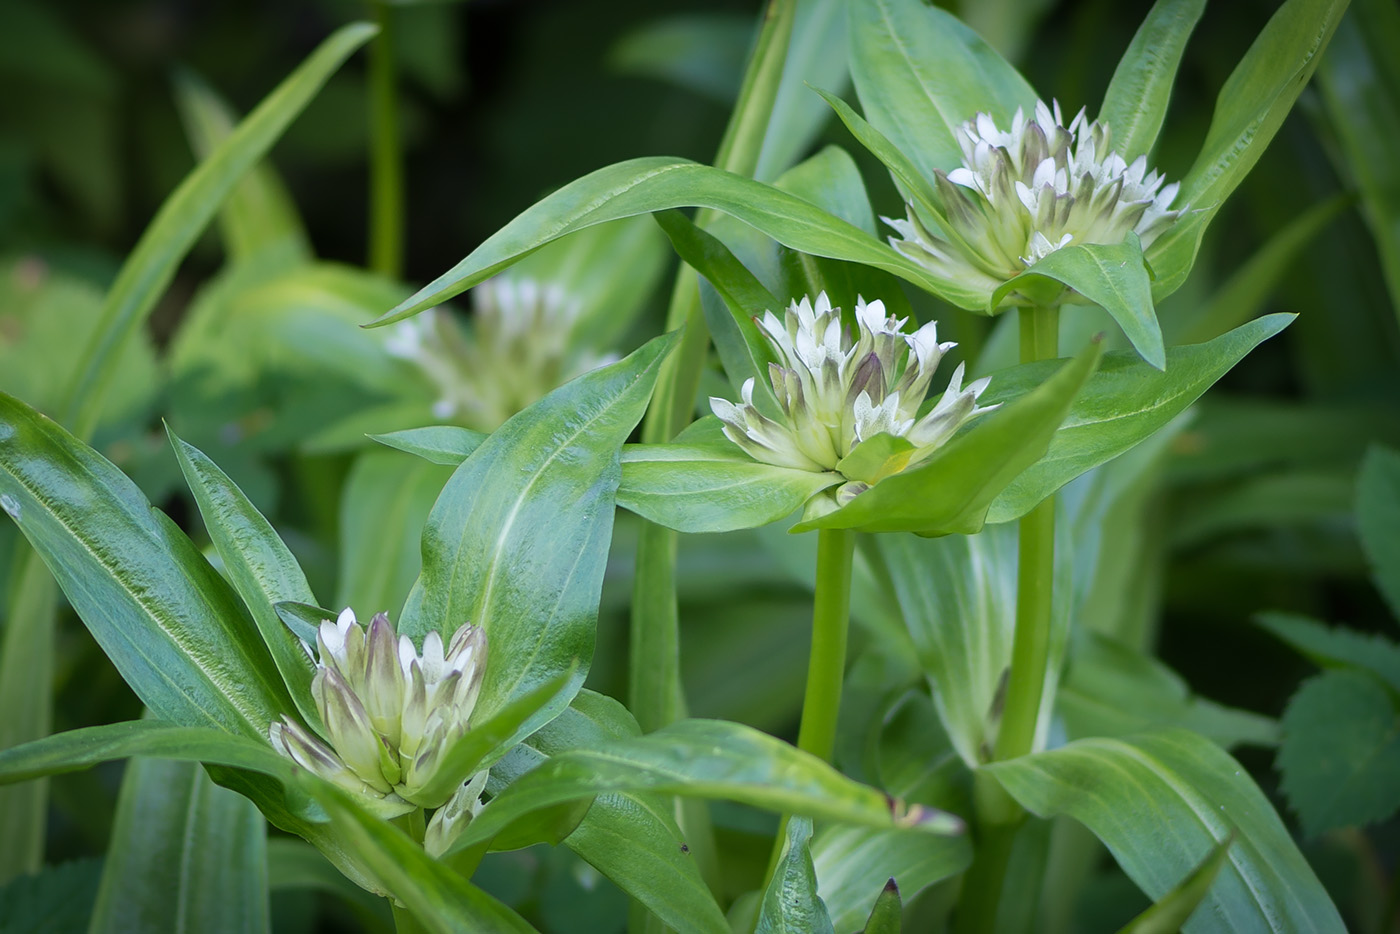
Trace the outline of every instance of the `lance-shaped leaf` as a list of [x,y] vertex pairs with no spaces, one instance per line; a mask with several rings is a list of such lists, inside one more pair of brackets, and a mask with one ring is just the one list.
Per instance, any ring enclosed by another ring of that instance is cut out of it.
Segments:
[[1181,930],[1204,898],[1225,863],[1228,850],[1233,841],[1233,836],[1219,843],[1191,873],[1150,908],[1136,917],[1117,934],[1175,934]]
[[835,934],[832,921],[817,891],[817,880],[809,848],[813,825],[809,818],[795,817],[788,822],[785,847],[772,878],[763,896],[755,934]]
[[261,738],[271,722],[294,707],[271,657],[236,595],[173,522],[149,504],[136,485],[109,462],[47,418],[12,397],[0,394],[0,489],[7,511],[48,565],[72,605],[132,689],[158,717],[185,724],[210,726]]
[[1098,365],[1102,350],[1097,340],[1075,358],[1058,364],[1059,369],[1038,387],[988,415],[914,467],[884,479],[856,497],[846,505],[824,515],[805,519],[793,527],[794,532],[825,528],[850,528],[865,531],[911,531],[924,535],[977,532],[983,525],[990,504],[1018,475],[1042,457],[1074,400]]
[[1158,0],[1138,30],[1116,69],[1108,87],[1098,120],[1109,127],[1113,149],[1129,162],[1152,151],[1165,116],[1172,87],[1187,41],[1204,10],[1206,0]]
[[898,887],[893,878],[888,881],[878,897],[861,934],[900,934],[902,923],[902,904]]
[[487,434],[456,426],[429,426],[420,428],[371,435],[372,440],[391,448],[416,455],[435,464],[455,467],[464,461],[486,438]]
[[214,783],[197,763],[142,758],[127,765],[89,934],[116,934],[133,931],[167,931],[176,934],[265,934],[269,929],[268,875],[265,821],[251,801]]
[[1343,932],[1346,928],[1327,894],[1268,801],[1238,763],[1212,743],[1187,731],[1171,730],[1122,739],[1083,739],[1058,749],[989,765],[985,767],[1020,804],[1041,818],[1066,815],[1084,824],[1106,845],[1126,874],[1152,899],[1160,899],[1233,832],[1239,835],[1217,880],[1183,930],[1190,934],[1249,930]]
[[[992,504],[986,520],[995,523],[1019,518],[1070,480],[1136,446],[1175,418],[1258,344],[1282,330],[1295,316],[1276,314],[1257,319],[1207,343],[1169,348],[1165,372],[1149,366],[1134,354],[1109,353],[1077,397],[1043,457],[1010,482]],[[996,374],[982,399],[983,404],[1017,396],[1049,371],[1052,364],[1030,364]]]
[[406,605],[399,631],[419,638],[433,628],[448,634],[467,620],[484,627],[489,643],[487,667],[476,714],[485,718],[565,671],[575,670],[570,687],[518,729],[515,740],[527,735],[565,707],[583,680],[593,650],[597,611],[611,535],[621,446],[643,414],[661,361],[674,342],[670,336],[657,338],[622,361],[578,377],[510,419],[457,468],[431,512],[423,535],[423,572]]
[[297,636],[283,624],[273,606],[282,600],[310,604],[316,602],[299,564],[270,524],[226,474],[198,449],[184,442],[167,425],[167,431],[181,469],[197,503],[211,539],[223,563],[226,575],[254,620],[303,719],[320,733],[324,731],[310,690],[315,666]]

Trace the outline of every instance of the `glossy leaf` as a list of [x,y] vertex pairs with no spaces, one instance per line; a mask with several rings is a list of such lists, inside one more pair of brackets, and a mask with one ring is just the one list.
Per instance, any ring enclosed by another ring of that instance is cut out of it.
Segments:
[[1332,903],[1272,807],[1238,763],[1208,741],[1185,731],[1171,730],[1122,739],[1084,739],[1054,750],[985,766],[1020,804],[1041,818],[1066,815],[1084,824],[1105,844],[1128,876],[1152,899],[1161,898],[1200,863],[1213,847],[1237,833],[1228,861],[1198,911],[1183,928],[1189,934],[1246,930],[1343,932],[1346,928]]
[[763,897],[754,934],[835,934],[832,920],[817,893],[817,881],[809,848],[813,825],[809,818],[795,817],[788,821],[785,848]]
[[792,531],[826,528],[852,528],[864,531],[911,531],[926,535],[977,532],[984,524],[990,504],[1020,474],[1045,455],[1047,447],[1063,421],[1073,401],[1098,365],[1102,350],[1096,341],[1073,359],[1055,364],[1060,368],[1037,387],[991,413],[913,467],[885,479],[837,510],[798,523]]
[[228,578],[254,620],[303,719],[320,733],[322,725],[310,688],[315,666],[298,638],[282,622],[273,606],[284,601],[315,604],[315,598],[297,561],[269,523],[222,470],[197,449],[179,439],[167,425],[167,434]]
[[311,56],[259,105],[219,147],[191,173],[167,199],[124,264],[106,298],[102,321],[81,354],[81,377],[69,388],[64,419],[81,439],[89,436],[100,415],[124,346],[138,330],[175,274],[177,267],[237,182],[257,163],[344,60],[377,31],[375,27],[362,23],[346,26],[326,40]]
[[1151,907],[1120,930],[1118,934],[1177,934],[1201,903],[1226,861],[1226,857],[1233,838],[1218,843],[1196,869]]
[[728,531],[768,524],[791,514],[814,494],[843,481],[839,474],[778,467],[756,461],[726,439],[719,443],[704,445],[683,444],[629,445],[622,454],[622,481],[618,491],[618,504],[653,522],[687,533]]
[[117,934],[142,930],[189,934],[254,934],[270,930],[265,822],[255,806],[243,796],[215,785],[198,763],[139,758],[127,766],[89,934]]
[[[1074,477],[1121,454],[1165,426],[1259,343],[1279,332],[1293,319],[1291,315],[1277,314],[1258,319],[1207,343],[1169,349],[1165,372],[1155,370],[1129,354],[1109,354],[1075,400],[1044,456],[1008,484],[991,506],[986,521],[1002,522],[1018,518]],[[996,375],[983,398],[984,404],[1015,396],[1049,371],[1051,365],[1037,364]]]
[[1113,149],[1131,163],[1137,156],[1151,153],[1164,120],[1172,88],[1187,40],[1204,11],[1205,0],[1158,0],[1138,30],[1116,69],[1109,85],[1098,119],[1110,128]]
[[1357,482],[1356,516],[1359,535],[1376,585],[1388,602],[1396,618],[1400,620],[1400,452],[1376,446],[1370,449],[1363,460]]
[[619,449],[643,414],[659,365],[674,342],[665,336],[654,340],[619,363],[592,371],[558,389],[506,422],[455,471],[429,516],[423,535],[423,572],[406,605],[399,630],[417,638],[434,628],[447,634],[468,620],[483,627],[489,640],[487,669],[476,713],[484,718],[567,670],[574,670],[573,686],[522,726],[514,739],[525,736],[562,710],[582,682],[593,650],[597,610],[612,529]]
[[372,439],[388,447],[416,455],[434,464],[456,467],[487,439],[487,434],[456,426],[429,426],[382,434],[370,435]]
[[7,497],[8,512],[46,562],[86,626],[139,697],[157,716],[184,724],[210,726],[262,738],[270,722],[294,707],[267,649],[233,591],[173,523],[147,502],[137,487],[113,465],[51,421],[13,398],[0,395],[0,495]]

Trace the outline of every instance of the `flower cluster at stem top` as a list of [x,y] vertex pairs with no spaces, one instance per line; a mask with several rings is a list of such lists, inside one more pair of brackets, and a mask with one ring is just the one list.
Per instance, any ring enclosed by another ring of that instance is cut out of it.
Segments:
[[[956,343],[937,341],[936,322],[930,322],[909,333],[903,330],[907,320],[887,315],[883,302],[858,299],[855,308],[856,335],[843,325],[841,313],[822,291],[814,303],[806,296],[790,304],[781,320],[769,310],[757,324],[781,361],[769,364],[769,376],[782,418],[764,416],[754,401],[755,380],[751,378],[742,385],[740,404],[711,396],[711,409],[722,422],[725,435],[758,461],[800,470],[841,472],[842,462],[864,442],[882,433],[905,442],[905,456],[900,458],[900,469],[927,458],[967,421],[991,409],[976,404],[988,381],[984,379],[962,386],[964,367],[959,363],[939,401],[921,418],[918,413],[942,357]],[[843,486],[837,501],[847,500],[867,487],[861,481]]]
[[1180,185],[1163,185],[1164,178],[1140,156],[1130,163],[1113,150],[1108,125],[1089,121],[1082,109],[1066,128],[1058,104],[1037,103],[1033,120],[1017,110],[1008,131],[1003,132],[990,115],[981,112],[955,130],[965,163],[947,174],[936,170],[934,182],[946,223],[943,228],[910,203],[905,220],[884,218],[900,234],[890,240],[896,250],[936,273],[990,292],[1054,251],[1071,244],[1119,244],[1133,231],[1145,249],[1180,217],[1185,208],[1171,209]]

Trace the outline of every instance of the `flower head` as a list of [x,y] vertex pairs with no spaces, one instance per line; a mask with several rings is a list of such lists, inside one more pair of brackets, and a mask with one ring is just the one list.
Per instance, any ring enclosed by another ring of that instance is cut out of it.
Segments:
[[[975,405],[988,380],[983,379],[962,387],[963,366],[959,364],[939,402],[923,418],[917,415],[942,356],[956,343],[937,341],[935,321],[909,333],[902,330],[908,320],[888,316],[881,301],[856,300],[857,333],[854,339],[824,291],[813,304],[807,297],[791,303],[781,320],[769,310],[757,324],[782,361],[770,364],[769,376],[783,419],[767,418],[754,403],[754,379],[743,383],[740,404],[711,396],[711,409],[722,422],[725,435],[757,460],[779,466],[812,471],[833,471],[862,443],[883,434],[906,442],[896,470],[927,457],[968,420],[990,409]],[[847,477],[858,484],[879,479],[864,475]],[[865,487],[848,485],[847,496]]]
[[457,418],[475,428],[489,431],[567,380],[617,358],[579,349],[573,336],[582,308],[560,288],[528,278],[496,277],[473,288],[474,310],[472,336],[468,339],[446,310],[435,309],[397,324],[388,341],[389,353],[416,362],[441,395],[433,410],[439,418]]
[[269,738],[276,749],[318,775],[372,800],[375,810],[389,817],[419,807],[439,807],[444,801],[425,799],[421,792],[436,770],[446,749],[466,733],[484,675],[486,643],[484,631],[467,623],[458,629],[445,647],[437,631],[425,636],[421,655],[407,635],[397,635],[386,614],[375,615],[366,631],[348,608],[335,621],[323,620],[317,635],[317,666],[311,689],[329,744],[323,742],[287,716],[270,726]]
[[1089,121],[1082,109],[1066,128],[1058,104],[1037,103],[1033,120],[1018,109],[1007,132],[1000,129],[990,115],[981,112],[958,128],[956,134],[965,163],[947,174],[936,170],[934,183],[945,217],[932,223],[910,204],[906,220],[885,219],[900,235],[890,239],[895,249],[936,273],[990,291],[1058,249],[1071,244],[1118,244],[1133,231],[1145,248],[1175,222],[1185,209],[1171,209],[1179,187],[1148,168],[1145,155],[1129,163],[1113,149],[1108,125]]

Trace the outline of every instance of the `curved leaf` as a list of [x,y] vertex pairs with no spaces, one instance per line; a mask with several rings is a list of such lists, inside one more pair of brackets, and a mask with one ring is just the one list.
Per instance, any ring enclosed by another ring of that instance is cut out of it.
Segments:
[[1198,865],[1211,849],[1237,831],[1239,839],[1229,852],[1229,860],[1199,910],[1183,927],[1187,933],[1252,931],[1346,931],[1334,905],[1265,797],[1237,762],[1209,741],[1187,731],[1171,730],[1123,739],[1083,739],[1058,749],[984,766],[1020,804],[1043,819],[1064,814],[1086,825],[1107,846],[1128,876],[1153,900],[1161,898]]
[[1129,162],[1152,151],[1165,116],[1174,80],[1188,39],[1204,11],[1205,0],[1158,0],[1138,30],[1116,69],[1108,87],[1098,118],[1111,132],[1112,148]]
[[434,464],[456,467],[463,462],[486,438],[487,434],[456,426],[428,426],[380,434],[370,435],[371,439],[388,447],[416,455]]
[[1120,930],[1117,934],[1176,934],[1198,907],[1215,880],[1224,863],[1233,838],[1229,838],[1217,845],[1197,867],[1185,879],[1148,909]]
[[817,880],[809,848],[813,825],[809,818],[795,817],[787,822],[785,848],[763,897],[754,934],[835,934],[831,918],[817,892]]

